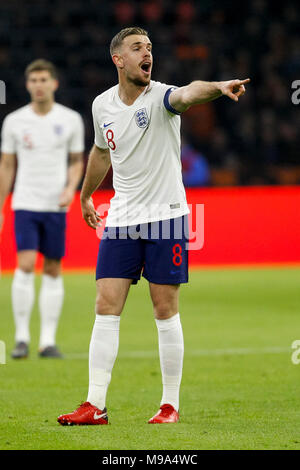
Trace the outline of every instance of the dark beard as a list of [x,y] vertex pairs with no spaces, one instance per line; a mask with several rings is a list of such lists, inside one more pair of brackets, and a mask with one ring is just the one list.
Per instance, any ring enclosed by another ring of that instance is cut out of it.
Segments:
[[132,78],[134,79],[130,79],[132,83],[133,83],[137,86],[140,87],[144,87],[148,85],[149,85],[150,81],[150,77],[149,80],[142,81],[141,79],[137,78]]

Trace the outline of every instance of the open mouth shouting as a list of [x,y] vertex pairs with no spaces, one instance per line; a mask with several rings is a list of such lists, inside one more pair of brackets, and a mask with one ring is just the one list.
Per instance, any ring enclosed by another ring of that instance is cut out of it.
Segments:
[[151,65],[152,65],[150,60],[146,60],[140,64],[140,66],[142,70],[146,75],[150,75],[151,71]]

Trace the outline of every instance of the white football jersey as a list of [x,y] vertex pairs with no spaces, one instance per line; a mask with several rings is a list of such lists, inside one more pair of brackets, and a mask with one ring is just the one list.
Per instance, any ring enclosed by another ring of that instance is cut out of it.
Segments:
[[2,128],[1,152],[17,155],[17,172],[12,201],[12,208],[16,210],[47,211],[54,212],[63,210],[59,206],[59,198],[67,180],[68,154],[84,151],[84,130],[82,118],[78,113],[58,103],[54,103],[53,107],[47,114],[42,116],[35,113],[30,104],[23,107],[8,115],[4,120]]
[[108,148],[110,152],[113,171],[113,186],[116,193],[111,200],[106,226],[125,226],[174,218],[189,213],[182,179],[180,149],[180,116],[169,104],[168,95],[173,90],[172,86],[151,81],[150,85],[139,96],[133,104],[129,106],[123,103],[118,94],[119,85],[114,86],[94,99],[92,109],[95,133],[95,145],[100,148]]

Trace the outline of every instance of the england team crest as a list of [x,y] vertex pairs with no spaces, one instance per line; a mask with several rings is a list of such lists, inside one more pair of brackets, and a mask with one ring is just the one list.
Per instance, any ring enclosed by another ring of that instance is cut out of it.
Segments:
[[146,128],[149,124],[149,118],[147,114],[146,108],[144,108],[137,110],[135,113],[135,120],[138,127],[142,128]]
[[55,125],[54,126],[54,130],[55,134],[59,136],[62,135],[63,131],[63,126],[59,124]]

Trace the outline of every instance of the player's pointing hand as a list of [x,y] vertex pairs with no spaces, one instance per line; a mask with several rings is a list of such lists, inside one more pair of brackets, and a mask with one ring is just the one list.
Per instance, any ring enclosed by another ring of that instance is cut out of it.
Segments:
[[95,210],[92,197],[88,198],[90,199],[85,200],[81,200],[81,205],[82,213],[83,217],[86,222],[91,228],[96,229],[102,222],[102,220],[99,215]]
[[246,78],[248,79],[241,80],[237,79],[228,81],[220,82],[219,84],[220,90],[222,94],[227,96],[233,100],[237,102],[240,96],[241,96],[246,92],[245,85],[250,82],[250,78]]

